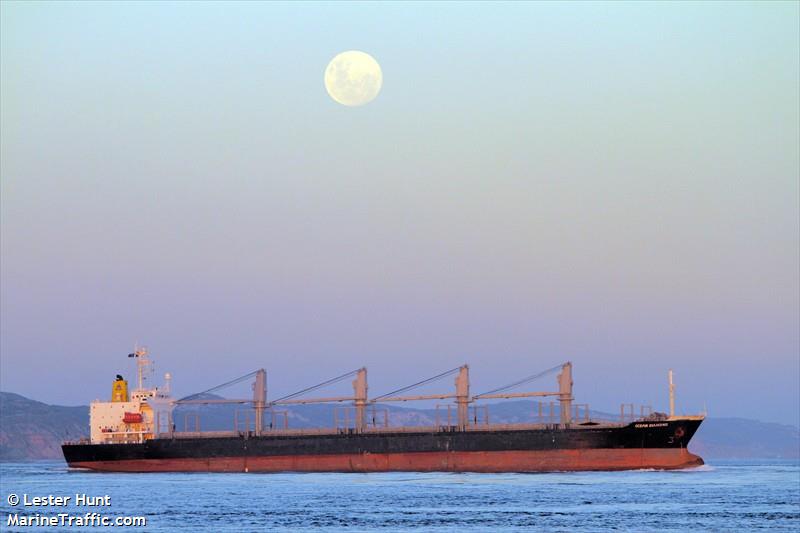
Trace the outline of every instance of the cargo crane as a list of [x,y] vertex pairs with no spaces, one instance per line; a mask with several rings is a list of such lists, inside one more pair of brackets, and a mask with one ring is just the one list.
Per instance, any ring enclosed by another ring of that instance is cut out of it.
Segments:
[[[201,392],[190,395],[174,401],[172,406],[183,405],[236,404],[252,404],[255,411],[255,435],[260,436],[263,431],[263,414],[266,407],[266,397],[267,393],[266,380],[266,371],[262,368],[235,379],[216,386]],[[250,378],[254,378],[253,391],[253,398],[249,399],[201,398],[201,397],[242,382]]]
[[[563,427],[567,427],[572,422],[572,403],[574,399],[572,395],[572,362],[566,362],[541,372],[527,377],[520,380],[477,395],[472,397],[472,401],[491,399],[504,399],[538,397],[557,397],[560,405],[560,422]],[[559,392],[525,392],[509,393],[504,391],[511,390],[554,372],[561,368],[561,372],[557,377]]]
[[[264,429],[263,416],[265,409],[271,409],[275,406],[352,402],[355,408],[355,432],[362,432],[367,429],[366,416],[366,406],[380,403],[454,399],[457,413],[457,429],[463,431],[469,428],[469,404],[481,400],[556,396],[560,404],[560,423],[565,428],[572,421],[572,362],[566,362],[541,372],[477,395],[470,397],[469,366],[465,364],[384,394],[368,399],[367,368],[363,367],[305,388],[271,401],[267,401],[266,370],[260,369],[198,393],[193,394],[174,401],[172,405],[207,404],[253,404],[255,412],[255,436],[263,435]],[[255,381],[253,386],[254,394],[253,399],[211,399],[202,397],[254,377]],[[559,392],[507,392],[554,372],[561,368],[558,378]],[[308,398],[302,396],[314,391],[340,382],[353,376],[353,396],[340,396]],[[455,392],[438,394],[406,395],[402,394],[455,374]]]
[[[454,398],[457,406],[457,425],[460,430],[465,430],[468,425],[469,383],[469,366],[465,364],[460,366],[426,379],[390,392],[374,398],[369,401],[373,404],[380,402],[400,402]],[[402,396],[395,396],[397,395],[412,390],[456,373],[455,386],[455,392],[451,394],[437,394]]]

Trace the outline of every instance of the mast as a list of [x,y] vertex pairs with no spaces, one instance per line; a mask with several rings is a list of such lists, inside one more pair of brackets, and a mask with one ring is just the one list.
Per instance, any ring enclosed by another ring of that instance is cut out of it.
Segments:
[[565,426],[571,423],[572,405],[572,388],[573,384],[571,371],[572,367],[571,362],[567,362],[563,364],[561,373],[557,377],[559,388],[560,420],[560,423]]
[[456,389],[457,416],[458,420],[458,428],[463,431],[467,428],[469,416],[468,414],[469,394],[469,367],[465,363],[460,369],[455,381]]
[[365,428],[366,414],[367,392],[368,388],[367,383],[367,369],[363,367],[357,371],[356,379],[352,383],[354,390],[354,400],[356,415],[355,428],[357,432],[363,432]]
[[668,373],[669,379],[669,396],[670,408],[669,415],[672,419],[675,415],[675,386],[673,382],[673,371],[671,368]]
[[137,368],[137,391],[141,391],[145,390],[144,383],[146,377],[145,373],[148,371],[148,367],[153,364],[149,357],[149,350],[145,347],[139,347],[137,346],[132,354],[129,354],[128,357],[136,358]]
[[256,371],[255,381],[253,388],[254,394],[253,401],[255,412],[255,436],[261,436],[263,429],[263,417],[266,401],[266,396],[267,392],[266,387],[266,372],[263,368]]

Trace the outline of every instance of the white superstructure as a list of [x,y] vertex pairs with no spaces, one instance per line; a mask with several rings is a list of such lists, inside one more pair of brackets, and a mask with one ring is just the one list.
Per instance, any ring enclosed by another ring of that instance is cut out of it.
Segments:
[[146,388],[145,383],[148,374],[152,373],[152,362],[146,348],[138,348],[129,356],[137,359],[137,387],[129,395],[127,381],[118,374],[112,388],[112,396],[111,401],[94,400],[90,406],[90,439],[93,444],[114,443],[131,443],[142,442],[155,436],[158,432],[171,430],[173,401],[170,395],[170,374],[165,374],[165,387]]

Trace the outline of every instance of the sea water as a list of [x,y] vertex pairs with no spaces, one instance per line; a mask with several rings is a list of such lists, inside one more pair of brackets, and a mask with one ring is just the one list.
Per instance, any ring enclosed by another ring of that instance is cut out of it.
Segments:
[[[64,531],[113,529],[127,531],[383,531],[541,531],[552,532],[615,531],[659,532],[670,531],[800,531],[800,465],[795,461],[712,461],[710,465],[678,471],[648,471],[512,474],[434,473],[306,474],[246,474],[164,473],[132,474],[98,473],[68,469],[63,462],[0,463],[2,531]],[[58,526],[33,527],[9,524],[9,515],[57,517],[59,513],[84,518],[92,513],[110,518],[144,516],[147,525],[126,527]],[[70,497],[66,505],[25,506],[22,497]],[[8,504],[11,493],[21,499],[15,507]]]

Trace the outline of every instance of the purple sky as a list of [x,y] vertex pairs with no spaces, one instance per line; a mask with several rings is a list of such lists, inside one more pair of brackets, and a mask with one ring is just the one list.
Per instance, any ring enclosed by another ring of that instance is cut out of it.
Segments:
[[[270,395],[285,393],[363,365],[369,366],[371,391],[377,394],[469,361],[476,392],[571,359],[578,401],[613,412],[624,400],[667,409],[666,369],[676,370],[679,411],[734,416],[798,423],[800,396],[798,177],[800,173],[798,3],[564,4],[319,4],[3,3],[0,31],[2,223],[0,388],[52,403],[79,404],[108,395],[114,374],[133,372],[125,356],[137,341],[150,347],[160,372],[171,371],[178,394],[198,391],[262,366],[269,370]],[[384,77],[382,93],[364,108],[346,108],[330,100],[323,85],[324,68],[334,55],[349,48],[367,51],[380,62]]]

